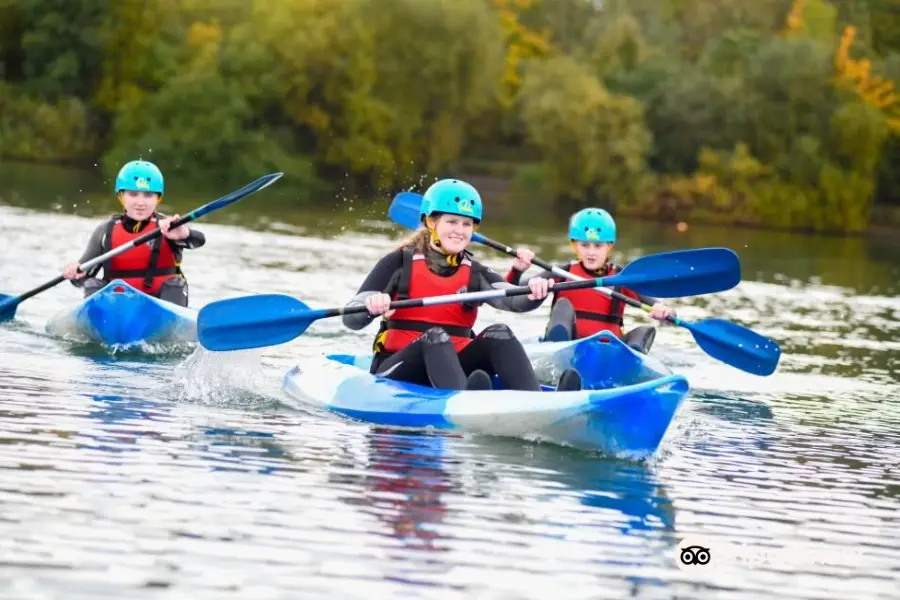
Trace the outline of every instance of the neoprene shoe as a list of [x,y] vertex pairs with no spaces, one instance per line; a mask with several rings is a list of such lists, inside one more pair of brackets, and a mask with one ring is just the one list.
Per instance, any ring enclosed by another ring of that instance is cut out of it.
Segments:
[[546,333],[543,341],[548,342],[562,342],[570,340],[570,336],[566,327],[562,323],[558,323],[549,328],[549,329]]
[[582,378],[577,370],[570,368],[563,372],[558,381],[556,391],[560,392],[573,391],[580,391],[582,388]]
[[478,369],[468,375],[465,389],[471,391],[484,391],[493,389],[492,379],[485,371]]

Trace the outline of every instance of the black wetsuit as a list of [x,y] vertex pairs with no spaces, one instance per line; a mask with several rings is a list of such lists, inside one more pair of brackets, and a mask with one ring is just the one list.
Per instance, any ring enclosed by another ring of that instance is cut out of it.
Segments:
[[[104,220],[93,232],[81,257],[78,262],[82,264],[110,251],[111,240],[106,239],[109,222]],[[161,299],[182,306],[188,306],[188,290],[187,281],[181,276],[167,279],[160,288],[157,296]],[[84,288],[84,298],[104,288],[109,281],[108,274],[108,264],[104,263],[91,269],[85,278],[71,280],[72,285]],[[206,239],[202,232],[190,228],[190,235],[182,240],[172,240],[162,237],[148,243],[154,244],[168,243],[178,263],[181,262],[184,249],[194,249],[204,246]],[[156,215],[147,220],[137,221],[125,215],[119,215],[123,220],[123,224],[128,231],[141,232],[154,218],[164,218],[164,215]],[[105,271],[103,277],[96,277],[101,268]]]
[[[397,353],[376,352],[370,372],[395,379],[446,389],[466,389],[468,376],[479,370],[500,378],[507,389],[540,390],[540,384],[522,345],[506,324],[494,324],[484,329],[458,355],[448,333],[438,326],[430,329]],[[393,296],[397,290],[403,263],[402,250],[398,249],[382,258],[371,271],[347,306],[363,304],[367,296],[383,292]],[[505,282],[501,275],[470,258],[472,268],[469,291],[480,291],[513,286]],[[542,303],[522,295],[489,300],[485,302],[498,309],[513,312],[529,312]],[[446,256],[430,248],[425,258],[431,271],[443,276],[452,276],[459,267],[448,264]],[[350,329],[359,330],[370,324],[375,317],[365,312],[344,315],[343,322]]]

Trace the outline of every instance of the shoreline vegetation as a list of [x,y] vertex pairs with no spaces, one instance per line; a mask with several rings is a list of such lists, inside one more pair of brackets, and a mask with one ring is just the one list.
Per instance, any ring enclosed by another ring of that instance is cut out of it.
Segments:
[[345,198],[383,198],[403,189],[423,190],[435,177],[469,177],[500,216],[536,210],[566,215],[585,205],[603,206],[617,215],[641,220],[839,234],[877,234],[900,230],[900,107],[894,81],[900,81],[900,18],[888,0],[872,0],[864,6],[820,0],[722,0],[606,0],[601,8],[586,0],[355,0],[161,0],[152,6],[139,0],[11,0],[0,5],[0,159],[7,164],[41,164],[100,171],[102,180],[111,180],[121,163],[139,156],[158,163],[170,179],[201,188],[242,185],[264,172],[285,171],[280,201],[296,206],[333,205]]

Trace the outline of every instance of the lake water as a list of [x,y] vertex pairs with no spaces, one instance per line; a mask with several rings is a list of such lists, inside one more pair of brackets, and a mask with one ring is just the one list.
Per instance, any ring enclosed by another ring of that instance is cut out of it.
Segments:
[[[198,347],[181,353],[117,354],[53,339],[43,332],[49,317],[80,299],[80,292],[66,282],[19,305],[16,320],[0,324],[0,593],[5,600],[48,598],[487,598],[760,598],[900,598],[900,482],[900,416],[898,260],[900,244],[889,241],[816,237],[692,226],[684,235],[665,225],[622,223],[617,259],[677,248],[727,245],[741,256],[745,280],[729,292],[677,302],[682,318],[729,318],[777,340],[785,353],[776,375],[760,379],[707,357],[684,328],[661,328],[652,354],[688,377],[693,388],[656,456],[640,464],[547,444],[467,436],[401,434],[289,407],[279,385],[286,369],[321,351],[365,352],[375,331],[347,332],[336,319],[322,320],[289,344],[240,353],[212,354]],[[185,258],[193,307],[224,297],[269,292],[292,294],[314,307],[340,306],[354,292],[370,266],[404,234],[386,221],[387,199],[372,207],[345,203],[316,212],[278,207],[273,187],[196,226],[208,235],[208,244]],[[0,292],[17,295],[49,279],[79,256],[91,231],[111,202],[24,175],[0,188]],[[509,244],[532,244],[545,259],[567,259],[562,217],[549,229],[538,214],[531,225],[484,224],[482,232]],[[478,325],[507,322],[524,338],[540,333],[547,315],[547,306],[529,315],[509,315],[485,308]],[[677,561],[679,543],[707,545],[714,559],[709,568],[681,569]],[[476,254],[500,271],[510,259],[479,247]],[[209,197],[176,205],[185,211],[230,190],[218,190]],[[638,311],[629,310],[629,325],[650,322]]]

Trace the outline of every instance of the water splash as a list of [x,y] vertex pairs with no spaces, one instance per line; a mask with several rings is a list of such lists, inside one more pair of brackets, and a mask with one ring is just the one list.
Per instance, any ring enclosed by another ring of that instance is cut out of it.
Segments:
[[272,389],[271,377],[262,366],[263,351],[259,349],[221,353],[208,351],[199,346],[192,354],[173,370],[171,378],[176,390],[177,401],[253,409],[259,409],[274,406],[277,402],[277,389]]

